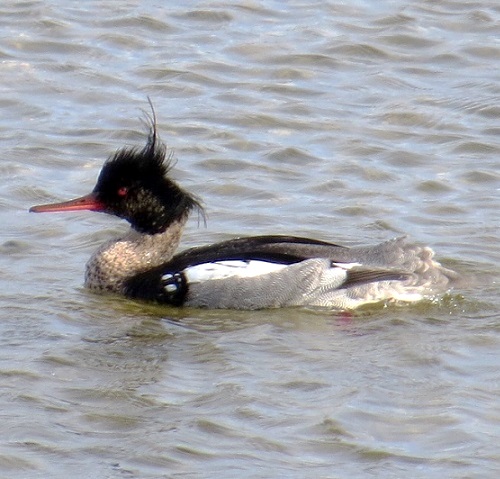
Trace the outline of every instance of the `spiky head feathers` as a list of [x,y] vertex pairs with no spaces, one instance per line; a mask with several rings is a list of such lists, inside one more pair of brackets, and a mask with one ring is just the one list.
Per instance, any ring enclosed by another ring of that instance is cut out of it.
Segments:
[[153,117],[151,124],[148,140],[144,148],[124,148],[119,150],[107,160],[102,169],[93,192],[99,200],[105,207],[103,211],[120,217],[129,221],[134,229],[142,233],[154,234],[164,231],[172,222],[182,219],[194,208],[201,208],[199,201],[193,196],[177,185],[168,175],[172,162],[171,157],[167,155],[167,148],[158,138],[155,122]]

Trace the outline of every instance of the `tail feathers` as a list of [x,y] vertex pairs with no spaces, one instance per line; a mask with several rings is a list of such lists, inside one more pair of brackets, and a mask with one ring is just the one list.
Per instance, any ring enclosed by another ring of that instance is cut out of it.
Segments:
[[414,244],[410,244],[406,242],[407,237],[403,236],[382,243],[373,247],[366,247],[352,248],[356,255],[356,259],[366,267],[370,266],[394,270],[395,269],[402,273],[408,274],[408,285],[434,291],[441,291],[446,290],[454,286],[459,281],[459,276],[456,272],[444,267],[434,259],[434,252],[431,248]]
[[437,261],[433,259],[434,255],[434,251],[428,247],[423,247],[415,245],[404,245],[404,252],[406,259],[405,269],[414,272],[412,286],[429,290],[430,293],[439,292],[449,289],[457,284],[460,278],[456,272],[443,266]]

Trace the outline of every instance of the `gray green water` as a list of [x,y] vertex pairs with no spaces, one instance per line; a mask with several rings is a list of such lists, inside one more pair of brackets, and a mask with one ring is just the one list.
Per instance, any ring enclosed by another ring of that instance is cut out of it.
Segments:
[[[0,476],[12,478],[164,478],[169,477],[310,478],[497,478],[500,472],[500,374],[499,254],[500,140],[500,9],[496,1],[215,2],[144,2],[127,0],[75,2],[50,1],[2,2],[0,9],[0,137],[2,141],[0,220],[3,227],[0,243]],[[118,147],[145,142],[141,110],[148,109],[147,96],[154,102],[161,134],[176,156],[175,178],[204,200],[208,216],[206,228],[193,217],[184,236],[184,247],[250,234],[293,233],[349,245],[374,243],[405,233],[435,249],[439,258],[468,278],[464,287],[441,300],[408,307],[371,307],[349,316],[300,310],[245,312],[174,310],[89,293],[82,288],[84,264],[98,244],[127,228],[120,220],[96,214],[30,215],[26,210],[33,204],[72,198],[90,192],[104,159]]]

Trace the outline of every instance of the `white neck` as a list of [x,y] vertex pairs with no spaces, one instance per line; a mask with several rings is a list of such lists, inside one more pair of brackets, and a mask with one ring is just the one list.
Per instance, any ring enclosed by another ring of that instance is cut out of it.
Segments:
[[85,285],[92,290],[103,291],[122,292],[125,280],[138,273],[159,265],[171,259],[179,244],[187,217],[186,217],[170,225],[165,232],[152,235],[141,234],[132,229],[123,237],[109,241],[101,246],[92,256],[86,265]]

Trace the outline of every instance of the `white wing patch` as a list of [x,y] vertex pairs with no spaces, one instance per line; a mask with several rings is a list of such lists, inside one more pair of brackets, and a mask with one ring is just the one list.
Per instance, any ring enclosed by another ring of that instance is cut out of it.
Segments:
[[349,270],[355,267],[362,266],[362,264],[360,263],[355,262],[353,263],[338,263],[332,262],[332,267],[340,268],[344,270]]
[[217,279],[223,279],[231,277],[246,278],[259,276],[282,270],[286,265],[257,260],[227,260],[209,263],[205,263],[189,267],[183,271],[189,283],[194,283]]

